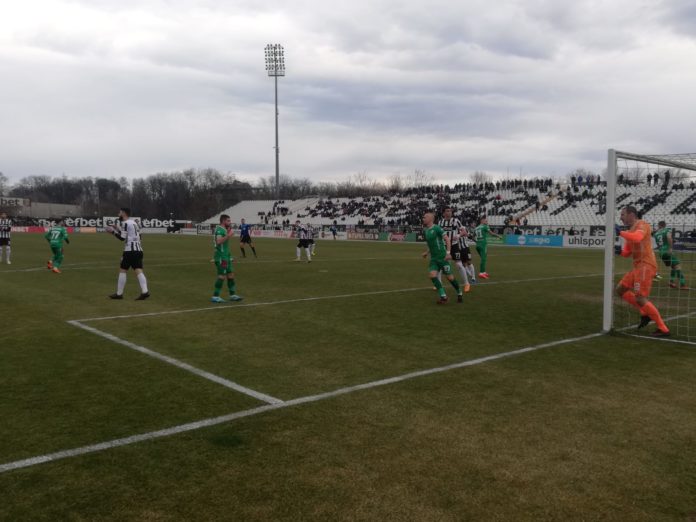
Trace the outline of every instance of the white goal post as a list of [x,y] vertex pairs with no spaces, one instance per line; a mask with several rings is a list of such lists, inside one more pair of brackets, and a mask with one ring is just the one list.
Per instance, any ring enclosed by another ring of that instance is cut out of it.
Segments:
[[[680,245],[688,245],[679,252],[681,263],[693,285],[696,251],[689,245],[696,244],[696,192],[693,188],[696,181],[696,154],[647,155],[624,152],[610,149],[608,153],[605,206],[605,234],[603,304],[603,331],[608,332],[614,329],[627,331],[629,327],[623,306],[620,310],[624,322],[617,324],[617,301],[613,292],[616,286],[615,263],[616,225],[620,224],[617,211],[629,204],[645,211],[645,220],[653,226],[659,221],[666,221],[668,227],[674,227],[680,235]],[[670,279],[654,283],[653,293],[664,307],[663,317],[670,314],[672,320],[686,318],[686,327],[682,320],[681,334],[689,343],[696,342],[696,290],[678,291],[687,289],[686,284],[673,286],[675,270],[671,270]],[[669,253],[663,263],[657,255],[659,269],[669,270]]]

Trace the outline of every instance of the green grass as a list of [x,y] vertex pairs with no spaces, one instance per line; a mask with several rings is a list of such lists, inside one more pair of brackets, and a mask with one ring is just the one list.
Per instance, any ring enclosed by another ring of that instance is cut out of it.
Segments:
[[[696,515],[696,351],[690,346],[617,336],[606,336],[266,412],[211,427],[0,474],[0,520],[609,520],[689,520]],[[221,305],[216,309],[133,318],[90,321],[85,324],[285,401],[533,345],[599,332],[601,318],[602,254],[585,250],[493,249],[488,258],[492,284],[475,286],[462,305],[436,306],[419,245],[321,241],[313,264],[295,263],[293,241],[258,241],[259,258],[237,262],[238,289],[246,305],[324,296],[328,299],[257,306]],[[153,298],[135,303],[139,290],[131,273],[124,301],[106,299],[114,290],[121,245],[108,236],[74,236],[60,276],[40,269],[49,251],[40,236],[15,235],[13,265],[0,267],[3,338],[0,348],[0,464],[254,408],[264,403],[70,325],[69,320],[209,307],[214,275],[209,237],[147,236],[145,265]],[[331,296],[404,289],[413,291],[335,298]]]

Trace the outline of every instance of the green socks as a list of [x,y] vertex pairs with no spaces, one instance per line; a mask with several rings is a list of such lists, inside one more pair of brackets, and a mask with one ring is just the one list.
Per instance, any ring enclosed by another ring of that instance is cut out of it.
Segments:
[[236,291],[236,284],[234,279],[227,279],[227,284],[230,295],[230,296],[235,295]]
[[453,286],[459,296],[462,294],[462,291],[457,279],[452,279],[454,280],[450,281],[451,285]]
[[440,296],[443,297],[446,295],[445,291],[441,283],[436,277],[430,279],[437,290]]
[[677,278],[679,279],[679,282],[682,286],[686,284],[685,278],[682,270],[678,270],[672,269],[670,275],[670,282],[674,283]]
[[221,290],[223,286],[223,280],[219,278],[215,280],[215,283],[214,296],[219,297],[220,295]]

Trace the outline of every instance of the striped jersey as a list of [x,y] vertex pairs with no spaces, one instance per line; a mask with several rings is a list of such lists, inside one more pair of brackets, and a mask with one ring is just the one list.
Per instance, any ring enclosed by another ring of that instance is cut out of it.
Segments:
[[298,225],[297,227],[296,225],[296,230],[297,238],[300,239],[308,239],[309,237],[309,233],[307,229],[304,225]]
[[8,218],[4,219],[0,219],[0,239],[9,239],[11,236],[12,220]]
[[125,242],[124,247],[124,252],[133,252],[142,251],[142,248],[140,234],[140,227],[135,220],[130,218],[120,223],[120,229],[117,230],[117,237]]
[[452,245],[458,244],[462,247],[459,231],[463,226],[461,222],[458,218],[451,218],[449,219],[444,219],[440,220],[438,224],[443,230],[450,240]]

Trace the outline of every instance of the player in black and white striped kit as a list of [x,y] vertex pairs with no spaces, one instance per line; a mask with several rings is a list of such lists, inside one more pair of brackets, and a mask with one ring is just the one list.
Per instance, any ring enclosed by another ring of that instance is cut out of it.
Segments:
[[11,236],[12,220],[8,218],[6,213],[3,211],[0,215],[0,263],[2,260],[3,248],[5,252],[5,259],[7,264],[11,264]]
[[[443,229],[450,239],[451,249],[451,256],[459,270],[464,284],[464,291],[465,293],[470,291],[469,275],[465,263],[470,260],[470,253],[468,248],[460,236],[460,232],[463,226],[459,219],[453,217],[453,213],[451,208],[447,207],[444,211],[443,217],[438,224]],[[441,279],[441,273],[438,273],[438,279]]]
[[309,223],[306,226],[308,234],[308,238],[310,247],[311,255],[314,256],[316,255],[316,243],[315,239],[317,238],[317,229]]
[[110,232],[121,241],[124,241],[124,249],[121,261],[116,293],[110,295],[110,299],[123,299],[123,294],[127,279],[127,273],[130,268],[134,269],[141,289],[141,294],[135,300],[144,300],[151,296],[148,290],[146,277],[143,271],[143,251],[141,243],[140,231],[140,227],[136,221],[130,218],[130,209],[126,208],[121,208],[119,214],[119,220]]
[[295,232],[298,239],[298,243],[296,249],[296,261],[301,261],[301,249],[304,249],[307,257],[307,262],[311,262],[311,252],[309,240],[309,233],[308,229],[297,220],[295,224]]

